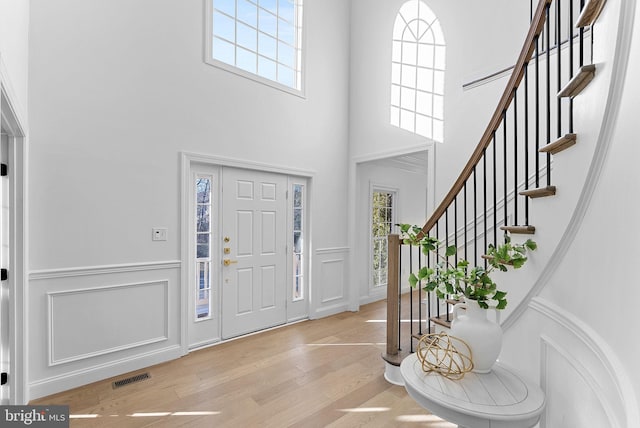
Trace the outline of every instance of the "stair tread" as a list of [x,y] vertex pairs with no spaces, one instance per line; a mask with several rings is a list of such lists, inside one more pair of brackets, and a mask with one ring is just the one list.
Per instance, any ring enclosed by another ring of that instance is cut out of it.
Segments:
[[501,226],[500,228],[501,230],[516,234],[534,234],[535,232],[535,226],[528,225],[524,225],[522,226]]
[[538,198],[543,197],[552,196],[556,194],[556,186],[546,186],[540,188],[530,189],[523,191],[519,192],[520,195],[527,196],[533,198]]
[[441,326],[449,328],[451,327],[451,321],[453,316],[452,313],[449,313],[449,320],[447,320],[447,314],[443,314],[439,316],[434,316],[430,318],[430,321]]
[[556,154],[572,146],[576,143],[577,139],[576,134],[571,133],[565,135],[559,139],[539,149],[539,152],[545,153]]
[[595,75],[595,64],[590,64],[581,67],[579,71],[565,86],[558,94],[558,97],[568,97],[572,98],[578,95],[589,83],[593,79]]
[[578,18],[576,23],[576,27],[579,28],[586,27],[591,25],[595,22],[599,15],[606,1],[607,0],[587,0]]

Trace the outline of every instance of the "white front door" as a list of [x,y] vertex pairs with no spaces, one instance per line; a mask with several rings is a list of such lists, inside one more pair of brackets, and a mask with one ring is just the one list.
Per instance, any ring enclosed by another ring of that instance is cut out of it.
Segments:
[[231,168],[223,168],[222,175],[223,186],[222,203],[222,297],[222,339],[228,338],[286,323],[287,257],[287,176],[278,174]]

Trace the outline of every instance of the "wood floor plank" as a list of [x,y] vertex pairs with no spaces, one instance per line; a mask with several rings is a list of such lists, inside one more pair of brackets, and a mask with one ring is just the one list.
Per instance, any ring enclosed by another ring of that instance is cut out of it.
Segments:
[[379,427],[424,426],[434,428],[450,428],[454,426],[431,415],[408,396],[404,388],[390,384],[383,379],[384,365],[380,355],[385,349],[386,323],[386,304],[382,301],[362,306],[358,313],[347,312],[323,319],[303,322],[234,340],[193,352],[182,358],[131,373],[150,372],[150,379],[113,390],[111,382],[132,375],[127,374],[33,401],[31,404],[65,404],[70,406],[70,413],[78,417],[71,419],[71,428],[98,427],[152,428],[267,427]]

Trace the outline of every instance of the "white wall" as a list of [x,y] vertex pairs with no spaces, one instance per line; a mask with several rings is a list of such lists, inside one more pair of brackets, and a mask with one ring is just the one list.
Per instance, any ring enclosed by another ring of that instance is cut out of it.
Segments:
[[[26,121],[27,111],[27,81],[28,59],[27,49],[29,32],[29,0],[1,0],[0,5],[0,73],[2,73],[2,84],[9,93],[13,106],[22,121]],[[22,126],[26,128],[27,124],[22,122]]]
[[[203,1],[129,0],[33,0],[31,7],[30,73],[31,129],[30,188],[31,306],[43,309],[53,293],[86,288],[115,287],[131,282],[139,285],[168,280],[168,335],[165,341],[112,352],[109,343],[95,345],[99,355],[51,367],[46,351],[47,313],[36,316],[30,325],[31,381],[33,394],[40,395],[157,360],[173,358],[181,341],[179,325],[180,213],[180,152],[186,151],[313,172],[311,210],[312,254],[336,252],[338,258],[347,258],[347,197],[348,103],[349,3],[341,0],[305,1],[306,97],[298,97],[203,64]],[[151,227],[168,227],[168,242],[151,242]],[[105,331],[109,331],[109,307],[96,308]],[[344,307],[346,296],[340,296],[329,303],[337,310]],[[322,274],[314,284],[313,296],[322,296]],[[322,299],[314,299],[314,310],[322,309]],[[330,279],[342,273],[329,270],[326,274]],[[143,331],[132,341],[139,345]],[[141,328],[132,318],[131,327]]]
[[[463,84],[514,64],[529,23],[529,3],[523,1],[495,0],[480,2],[469,0],[452,2],[447,0],[424,0],[440,20],[447,46],[446,57],[445,96],[445,143],[436,145],[436,168],[437,172],[436,203],[455,180],[471,152],[479,140],[504,86],[504,82],[500,81],[471,91],[462,91]],[[350,121],[351,157],[356,158],[427,145],[427,139],[389,125],[392,31],[396,15],[405,0],[353,0],[351,27],[351,114]],[[520,41],[514,34],[523,35]]]

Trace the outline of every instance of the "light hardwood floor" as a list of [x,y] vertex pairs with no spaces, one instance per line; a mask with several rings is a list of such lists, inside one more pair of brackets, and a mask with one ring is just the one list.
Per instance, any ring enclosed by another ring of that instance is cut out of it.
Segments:
[[[354,427],[411,427],[454,428],[453,424],[442,421],[417,405],[407,394],[404,388],[387,383],[383,377],[384,365],[380,355],[385,348],[385,301],[362,306],[358,313],[344,313],[318,320],[303,322],[235,340],[193,352],[183,358],[135,372],[36,400],[30,404],[65,404],[70,405],[71,427]],[[150,373],[150,379],[115,389],[111,386],[112,381],[145,371]]]

